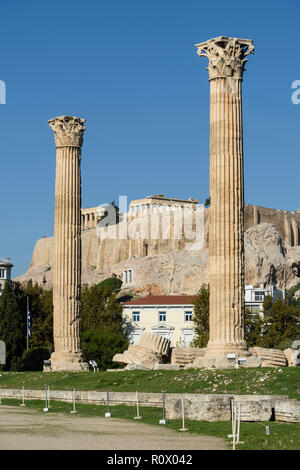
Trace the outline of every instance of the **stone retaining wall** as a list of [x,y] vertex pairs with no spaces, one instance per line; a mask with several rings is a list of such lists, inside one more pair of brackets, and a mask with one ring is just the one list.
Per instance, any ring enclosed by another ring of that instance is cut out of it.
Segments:
[[[241,415],[241,421],[248,421],[252,422],[269,421],[300,422],[300,400],[289,399],[285,396],[257,395],[184,395],[184,404],[185,418],[200,421],[225,421],[231,419],[231,404],[233,399],[235,403],[240,405]],[[182,415],[182,399],[169,396],[166,405],[166,416],[170,419],[180,419]]]
[[[89,404],[106,404],[107,396],[107,391],[76,391],[75,393],[76,401],[79,402]],[[112,405],[123,404],[136,406],[136,392],[114,392],[110,391],[109,396],[110,404]],[[138,397],[140,406],[151,406],[162,407],[162,393],[145,393],[139,392]],[[60,401],[71,402],[73,398],[73,394],[72,390],[50,390],[50,399]],[[22,399],[22,390],[18,389],[1,389],[0,394],[2,398],[11,398]],[[33,399],[44,400],[45,398],[45,390],[33,390],[25,389],[25,400]],[[166,394],[166,400],[171,397],[174,398],[181,398],[182,394]]]
[[[226,421],[231,419],[231,401],[233,400],[241,405],[241,421],[266,421],[273,420],[287,422],[300,422],[300,400],[290,399],[286,396],[268,395],[245,395],[223,394],[186,394],[166,393],[166,417],[170,419],[180,419],[182,415],[182,397],[184,398],[185,418],[200,421]],[[77,402],[89,404],[106,404],[107,395],[107,391],[76,391],[75,395]],[[136,406],[136,392],[110,392],[109,396],[111,405],[115,405],[122,404]],[[145,406],[162,407],[162,393],[147,393],[139,392],[138,397],[140,406]],[[67,402],[72,402],[72,390],[50,390],[50,399]],[[22,390],[18,389],[0,389],[1,398],[13,398],[22,400]],[[29,390],[25,389],[25,401],[32,399],[45,400],[45,390]]]

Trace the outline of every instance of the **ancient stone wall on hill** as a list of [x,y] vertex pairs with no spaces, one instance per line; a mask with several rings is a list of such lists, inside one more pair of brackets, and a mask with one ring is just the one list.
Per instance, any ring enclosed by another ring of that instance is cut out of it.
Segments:
[[[123,271],[132,270],[132,280],[123,284],[124,292],[133,292],[139,295],[154,294],[194,294],[202,284],[208,282],[208,222],[209,209],[204,210],[204,226],[201,239],[174,238],[164,239],[161,231],[164,225],[164,215],[159,218],[160,235],[155,239],[137,239],[122,238],[122,224],[106,229],[106,235],[97,233],[96,229],[91,228],[82,232],[82,282],[92,284],[114,275],[124,279]],[[247,205],[245,209],[245,275],[247,284],[260,285],[276,284],[278,288],[288,288],[300,282],[300,247],[297,242],[297,235],[300,225],[300,214],[255,206]],[[52,285],[53,238],[48,237],[37,241],[28,272],[16,279],[22,281],[30,278],[47,287]],[[147,225],[144,218],[140,228],[136,227],[135,235]],[[113,237],[115,230],[118,237]],[[190,224],[192,230],[195,224]],[[149,235],[151,230],[148,225]]]
[[254,205],[245,205],[245,230],[252,226],[266,223],[274,225],[283,240],[291,246],[298,246],[300,242],[299,240],[300,220],[300,210],[291,212],[291,211],[272,209]]

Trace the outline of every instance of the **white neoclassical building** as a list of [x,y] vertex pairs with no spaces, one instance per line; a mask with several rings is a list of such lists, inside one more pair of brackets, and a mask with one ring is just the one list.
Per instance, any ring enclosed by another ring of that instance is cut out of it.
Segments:
[[285,290],[279,290],[273,285],[265,287],[261,286],[262,287],[255,287],[252,285],[245,285],[245,307],[249,309],[250,313],[255,314],[259,314],[262,318],[263,314],[263,304],[265,297],[270,296],[274,299],[278,298],[285,299]]
[[11,263],[11,259],[10,258],[6,258],[0,257],[0,294],[1,296],[4,289],[5,283],[10,280],[11,280],[11,270],[13,266]]
[[138,344],[140,337],[143,332],[152,333],[165,337],[171,341],[171,347],[182,346],[189,346],[194,338],[194,329],[192,319],[194,307],[191,301],[194,296],[184,295],[172,295],[168,296],[149,296],[130,301],[123,303],[123,316],[129,327],[130,337],[131,343]]
[[[140,337],[143,332],[154,333],[165,337],[171,341],[171,347],[186,347],[190,346],[195,336],[193,320],[194,306],[192,303],[194,296],[190,295],[184,295],[154,296],[148,295],[148,296],[126,302],[123,303],[123,316],[129,330],[130,340],[131,344],[138,344]],[[263,315],[263,301],[266,296],[271,296],[274,300],[278,297],[285,298],[285,292],[276,289],[275,286],[259,287],[255,287],[252,285],[245,285],[245,307],[248,307],[252,314],[256,314]],[[128,275],[131,279],[131,273],[124,272],[123,277]],[[129,282],[127,276],[125,281]]]

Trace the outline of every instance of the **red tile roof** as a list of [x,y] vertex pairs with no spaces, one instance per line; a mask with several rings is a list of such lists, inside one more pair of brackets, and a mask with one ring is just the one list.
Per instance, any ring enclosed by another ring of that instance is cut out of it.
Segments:
[[191,295],[178,295],[162,296],[164,295],[158,296],[152,296],[150,295],[145,297],[139,298],[131,301],[125,302],[121,305],[129,305],[127,306],[134,305],[185,305],[190,304],[192,300],[195,296]]

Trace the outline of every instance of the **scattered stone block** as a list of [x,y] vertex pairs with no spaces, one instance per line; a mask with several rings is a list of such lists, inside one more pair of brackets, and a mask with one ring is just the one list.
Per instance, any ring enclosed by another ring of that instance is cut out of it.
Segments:
[[134,370],[134,365],[142,367],[145,369],[152,369],[156,363],[162,363],[168,357],[170,346],[170,340],[167,339],[155,334],[144,333],[142,334],[138,345],[129,345],[128,349],[123,354],[117,354],[113,357],[113,361],[122,364],[127,364],[126,369],[129,370]]
[[123,369],[126,370],[149,370],[150,367],[146,367],[145,365],[141,364],[130,363]]
[[185,347],[177,347],[179,348],[174,348],[172,349],[171,358],[171,364],[175,364],[179,366],[181,368],[183,368],[194,361],[196,357],[201,356],[203,356],[205,351],[203,348]]
[[278,349],[271,349],[256,347],[252,347],[254,348],[249,348],[249,352],[254,356],[256,356],[261,359],[261,367],[283,367],[287,366],[287,360],[285,355],[283,351]]
[[240,359],[238,356],[233,360],[228,360],[227,356],[224,355],[219,357],[206,357],[205,355],[201,356],[200,355],[191,363],[186,365],[185,369],[193,368],[216,369],[225,369],[248,368],[253,368],[260,367],[262,362],[258,356],[254,355],[249,355],[245,357],[245,363],[244,361],[240,363],[239,360]]
[[179,365],[175,364],[164,364],[156,363],[154,366],[154,370],[178,370],[180,369]]
[[300,348],[299,350],[297,349],[289,348],[284,350],[284,353],[286,357],[287,361],[289,367],[298,366],[300,366]]

